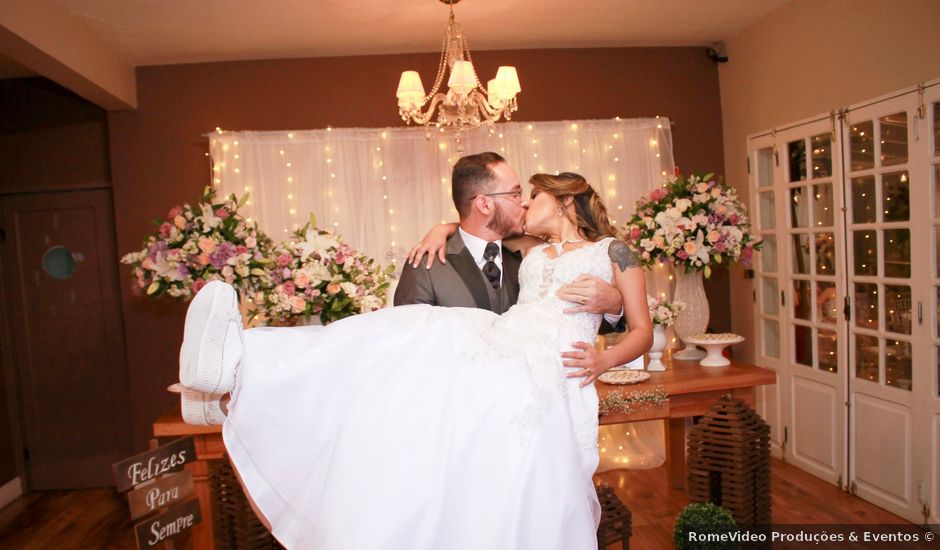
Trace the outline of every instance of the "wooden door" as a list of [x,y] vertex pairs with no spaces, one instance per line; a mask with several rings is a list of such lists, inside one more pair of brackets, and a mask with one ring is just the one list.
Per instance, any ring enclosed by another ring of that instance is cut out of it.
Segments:
[[13,366],[24,450],[27,487],[32,490],[89,487],[110,485],[110,464],[130,453],[128,392],[122,321],[119,303],[111,190],[99,190],[11,195],[2,197],[4,285],[9,309],[5,325],[11,336]]

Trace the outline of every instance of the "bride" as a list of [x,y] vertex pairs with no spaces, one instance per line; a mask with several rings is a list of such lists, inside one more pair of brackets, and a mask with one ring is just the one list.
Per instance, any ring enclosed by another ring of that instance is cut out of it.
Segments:
[[[627,247],[614,237],[602,200],[581,176],[536,174],[530,181],[534,187],[526,206],[526,233],[550,239],[528,248],[519,272],[519,302],[502,316],[480,309],[407,305],[348,318],[325,327],[259,328],[243,331],[235,289],[219,281],[207,284],[189,306],[181,355],[180,380],[188,389],[184,417],[196,423],[222,423],[226,450],[257,512],[286,548],[343,549],[595,549],[600,511],[591,477],[597,465],[598,397],[592,381],[610,367],[628,362],[648,350],[652,336],[643,272],[633,264]],[[592,345],[602,316],[591,313],[564,314],[570,304],[555,296],[555,289],[586,272],[612,282],[622,294],[630,332],[615,346],[599,353]]]

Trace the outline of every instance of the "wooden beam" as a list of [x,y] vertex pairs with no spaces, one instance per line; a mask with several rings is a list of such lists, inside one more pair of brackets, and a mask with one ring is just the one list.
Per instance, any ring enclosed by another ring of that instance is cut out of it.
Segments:
[[31,0],[27,2],[15,0],[0,0],[0,51],[19,64],[54,81],[109,111],[135,109],[137,104],[135,67],[119,53],[104,43],[85,25],[52,0]]

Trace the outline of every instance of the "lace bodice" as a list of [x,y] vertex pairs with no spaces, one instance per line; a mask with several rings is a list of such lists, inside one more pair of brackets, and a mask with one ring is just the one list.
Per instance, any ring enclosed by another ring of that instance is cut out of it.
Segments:
[[517,304],[503,316],[507,322],[520,315],[527,317],[529,322],[546,327],[556,344],[555,349],[569,350],[571,342],[580,341],[593,342],[603,315],[591,313],[565,314],[564,310],[578,305],[558,298],[555,291],[583,274],[593,275],[611,282],[612,270],[608,249],[614,238],[610,237],[563,253],[552,258],[546,253],[551,244],[544,244],[536,247],[527,254],[520,267],[519,274],[520,293]]

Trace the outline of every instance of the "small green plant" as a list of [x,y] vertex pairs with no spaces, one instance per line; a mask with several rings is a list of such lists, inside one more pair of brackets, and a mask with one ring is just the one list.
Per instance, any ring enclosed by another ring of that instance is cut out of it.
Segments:
[[739,548],[739,543],[732,538],[737,529],[733,516],[725,509],[712,503],[691,503],[683,509],[675,521],[674,538],[677,550],[692,550],[697,549],[720,550],[730,550]]

